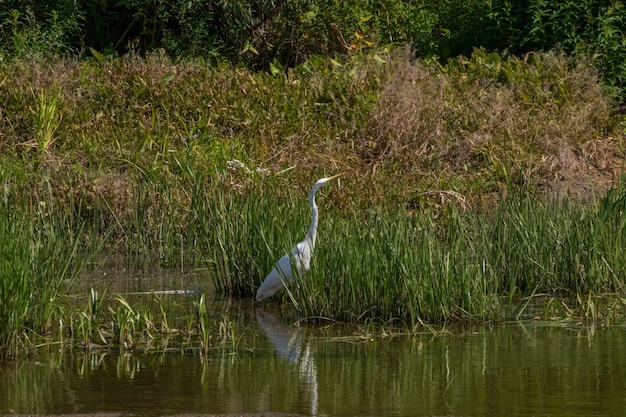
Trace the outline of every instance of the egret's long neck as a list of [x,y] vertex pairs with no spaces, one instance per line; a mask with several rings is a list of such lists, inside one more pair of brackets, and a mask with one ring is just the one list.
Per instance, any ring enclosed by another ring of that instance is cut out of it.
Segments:
[[312,250],[315,245],[316,237],[318,222],[318,208],[315,201],[315,197],[316,193],[319,188],[315,186],[312,190],[309,197],[309,202],[311,207],[312,215],[312,219],[307,236],[307,240],[308,240]]

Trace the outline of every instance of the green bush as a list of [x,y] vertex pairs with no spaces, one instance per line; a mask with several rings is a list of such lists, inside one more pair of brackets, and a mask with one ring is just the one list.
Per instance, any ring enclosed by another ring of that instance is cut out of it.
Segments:
[[76,8],[73,1],[57,0],[43,2],[34,0],[9,0],[0,2],[0,44],[0,52],[11,57],[43,56],[64,55],[80,46],[81,28],[83,12],[80,8]]
[[626,22],[625,8],[620,1],[559,1],[533,0],[527,2],[460,0],[403,2],[399,0],[337,1],[203,0],[178,1],[174,0],[71,1],[59,0],[44,2],[11,0],[5,2],[0,17],[0,50],[9,56],[60,54],[89,49],[101,60],[101,54],[123,54],[129,51],[147,52],[162,49],[172,57],[201,57],[214,63],[224,60],[257,69],[282,69],[298,65],[311,57],[359,54],[366,50],[387,45],[411,45],[417,57],[434,56],[444,62],[449,58],[469,54],[476,48],[522,55],[528,52],[560,48],[570,55],[594,55],[608,85],[621,94],[626,76],[624,35]]
[[532,51],[560,48],[570,55],[595,55],[598,61],[597,65],[602,72],[607,84],[617,89],[618,94],[622,95],[625,87],[626,69],[625,59],[626,9],[620,1],[611,0],[595,1],[590,0],[578,1],[573,0],[553,2],[544,0],[534,0],[526,3],[499,1],[493,2],[489,13],[491,21],[488,40],[483,46],[520,55]]

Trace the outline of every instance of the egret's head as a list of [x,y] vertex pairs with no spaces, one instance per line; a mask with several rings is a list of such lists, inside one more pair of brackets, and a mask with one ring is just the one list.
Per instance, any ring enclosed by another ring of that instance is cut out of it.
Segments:
[[321,180],[318,180],[314,186],[318,186],[318,188],[324,185],[329,181],[338,177],[344,174],[343,172],[333,176],[320,179]]
[[314,197],[317,191],[324,186],[327,182],[340,176],[344,174],[342,173],[330,177],[324,178],[323,178],[317,181],[312,188],[310,196],[311,202]]

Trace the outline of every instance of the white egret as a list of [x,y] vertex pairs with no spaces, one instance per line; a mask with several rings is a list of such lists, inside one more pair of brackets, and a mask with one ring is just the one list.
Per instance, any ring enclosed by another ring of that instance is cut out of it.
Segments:
[[342,175],[342,173],[336,175],[318,180],[313,186],[309,196],[309,201],[312,213],[312,220],[307,234],[304,240],[298,243],[291,251],[280,258],[265,279],[257,291],[256,300],[260,301],[271,296],[284,287],[294,281],[294,272],[292,269],[292,262],[295,264],[298,276],[310,269],[310,262],[315,245],[319,211],[315,201],[316,192],[329,181]]

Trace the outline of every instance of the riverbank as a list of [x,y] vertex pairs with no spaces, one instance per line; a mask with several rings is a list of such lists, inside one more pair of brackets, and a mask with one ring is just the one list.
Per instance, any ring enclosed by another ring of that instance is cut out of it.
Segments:
[[[403,51],[379,52],[339,61],[316,59],[279,73],[254,72],[226,65],[216,68],[193,62],[174,62],[157,54],[100,61],[36,60],[4,63],[0,68],[4,96],[0,156],[3,160],[3,177],[14,175],[33,192],[49,184],[65,206],[78,199],[105,224],[119,222],[124,226],[140,197],[145,205],[159,204],[160,187],[182,188],[174,204],[185,207],[192,184],[200,174],[216,181],[215,186],[243,193],[269,179],[281,181],[282,194],[306,191],[315,180],[329,173],[347,171],[345,192],[332,197],[338,207],[362,208],[377,205],[433,206],[451,199],[478,206],[492,195],[516,190],[549,190],[584,197],[612,186],[624,170],[623,119],[603,89],[591,64],[556,53],[534,53],[522,58],[506,58],[480,51],[442,66],[432,61],[412,60]],[[138,197],[136,188],[141,183],[152,183],[157,191]]]
[[[19,350],[26,341],[24,331],[48,334],[72,315],[58,305],[56,294],[98,255],[122,254],[129,269],[209,267],[222,296],[251,297],[277,258],[302,238],[311,216],[305,197],[317,178],[345,171],[345,175],[320,195],[320,239],[312,271],[301,284],[307,289],[289,298],[304,315],[346,320],[387,322],[400,319],[407,328],[453,320],[499,320],[514,313],[515,301],[538,293],[581,297],[581,305],[591,308],[598,296],[623,289],[624,241],[613,232],[623,227],[624,186],[618,181],[624,170],[624,120],[603,89],[591,63],[553,52],[506,58],[478,50],[469,58],[460,58],[445,65],[426,60],[414,60],[404,51],[378,51],[344,60],[312,59],[292,69],[275,72],[255,72],[227,65],[212,67],[192,61],[176,63],[159,54],[89,61],[27,60],[1,63],[3,140],[0,149],[4,240],[15,243],[0,261],[1,278],[12,285],[0,297],[6,331],[0,345]],[[85,327],[94,320],[93,305],[80,306]],[[24,280],[14,281],[16,267]],[[88,329],[87,339],[99,330]]]

